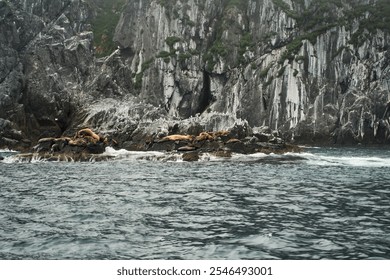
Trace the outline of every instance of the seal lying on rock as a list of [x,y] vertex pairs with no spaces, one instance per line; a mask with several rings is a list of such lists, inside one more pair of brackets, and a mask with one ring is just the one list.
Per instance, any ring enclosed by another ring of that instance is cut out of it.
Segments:
[[98,134],[94,133],[91,129],[87,128],[79,130],[76,134],[76,137],[74,138],[79,138],[83,137],[87,138],[88,137],[92,137],[90,138],[96,140],[96,142],[101,140],[101,138]]
[[[298,146],[287,144],[282,141],[274,143],[268,139],[264,142],[252,135],[240,138],[236,134],[223,130],[221,131],[213,132],[205,131],[200,133],[196,136],[192,135],[185,135],[175,134],[157,138],[148,146],[147,150],[158,151],[183,152],[183,160],[188,161],[198,160],[200,155],[207,153],[212,154],[218,157],[222,157],[227,158],[232,156],[232,153],[247,154],[260,153],[271,154],[269,153],[281,154],[289,152],[300,152],[300,148]],[[197,154],[199,156],[193,156]]]
[[194,137],[195,136],[189,135],[185,135],[176,134],[172,135],[166,136],[157,142],[174,141],[192,141]]
[[195,137],[195,141],[199,141],[197,142],[208,140],[214,140],[214,139],[213,135],[207,132],[202,132],[197,136]]

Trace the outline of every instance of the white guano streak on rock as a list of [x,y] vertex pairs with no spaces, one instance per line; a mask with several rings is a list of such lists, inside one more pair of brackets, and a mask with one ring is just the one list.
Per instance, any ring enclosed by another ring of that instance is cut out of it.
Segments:
[[294,75],[294,70],[292,66],[287,68],[287,92],[286,105],[288,106],[287,111],[287,120],[290,120],[290,128],[294,128],[297,124],[299,120],[299,113],[298,109],[300,106],[300,96],[298,88],[298,81],[296,77]]

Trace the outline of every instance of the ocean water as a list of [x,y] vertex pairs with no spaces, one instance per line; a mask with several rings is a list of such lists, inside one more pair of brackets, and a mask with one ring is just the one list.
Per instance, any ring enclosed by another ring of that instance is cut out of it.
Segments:
[[308,148],[302,154],[270,155],[258,154],[249,156],[237,155],[228,160],[205,155],[200,162],[183,162],[173,155],[160,153],[137,153],[108,149],[106,153],[117,156],[113,161],[84,163],[66,162],[43,162],[37,159],[30,163],[17,162],[10,151],[1,151],[0,155],[7,157],[0,164],[0,259],[390,259],[390,149],[360,147],[356,148]]

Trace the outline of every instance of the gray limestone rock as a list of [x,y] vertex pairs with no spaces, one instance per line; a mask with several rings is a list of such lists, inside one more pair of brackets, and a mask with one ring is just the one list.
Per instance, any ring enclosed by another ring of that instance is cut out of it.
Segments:
[[388,0],[332,1],[322,5],[322,1],[287,1],[257,0],[247,1],[203,0],[141,1],[127,0],[121,14],[111,18],[111,25],[116,26],[111,45],[118,46],[108,56],[96,58],[99,47],[95,39],[112,40],[101,35],[96,17],[105,10],[106,0],[20,0],[10,1],[0,0],[0,118],[8,122],[0,125],[0,146],[19,145],[45,137],[56,137],[73,134],[78,128],[91,127],[107,134],[130,147],[139,146],[140,139],[174,132],[198,135],[202,131],[230,130],[238,139],[254,135],[263,141],[273,139],[272,130],[286,141],[327,144],[387,143],[389,139],[390,49]]

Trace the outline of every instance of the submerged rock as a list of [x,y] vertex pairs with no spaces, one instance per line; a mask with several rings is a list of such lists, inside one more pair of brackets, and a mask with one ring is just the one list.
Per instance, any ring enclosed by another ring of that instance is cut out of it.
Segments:
[[188,153],[184,153],[182,156],[183,161],[193,162],[194,161],[198,161],[200,157],[199,158],[199,153],[195,152],[186,152]]

